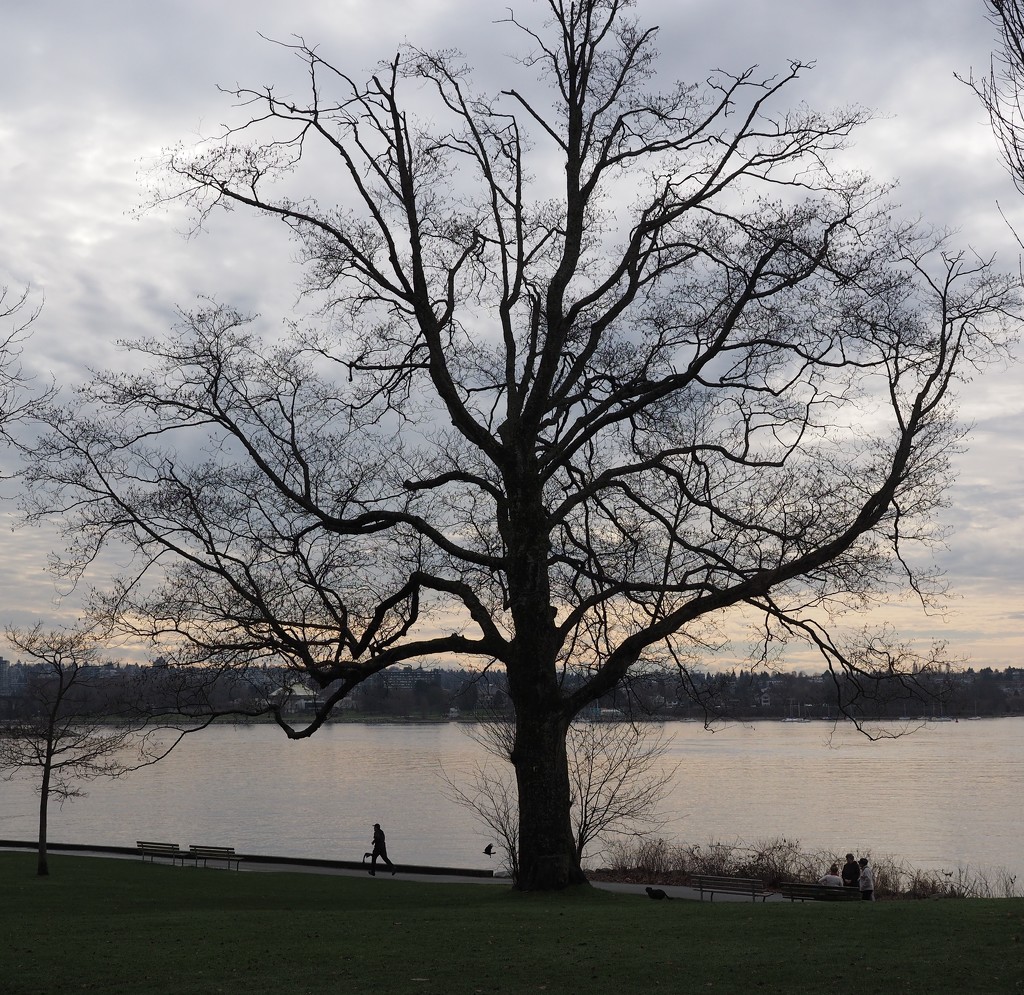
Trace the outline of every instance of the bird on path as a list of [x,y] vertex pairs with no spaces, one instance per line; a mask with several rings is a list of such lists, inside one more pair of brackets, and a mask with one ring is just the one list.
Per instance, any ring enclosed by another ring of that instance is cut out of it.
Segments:
[[671,898],[663,889],[647,886],[645,890],[648,896],[652,899],[657,900],[669,899]]
[[484,849],[483,852],[485,855],[492,856],[494,852],[493,845],[489,843]]

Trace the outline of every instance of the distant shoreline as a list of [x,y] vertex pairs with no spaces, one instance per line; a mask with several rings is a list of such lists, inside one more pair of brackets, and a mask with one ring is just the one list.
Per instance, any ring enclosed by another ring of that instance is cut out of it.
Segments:
[[[323,725],[396,725],[401,726],[428,725],[432,726],[482,723],[495,720],[490,716],[461,715],[457,717],[434,717],[357,715],[343,713],[328,718]],[[929,717],[901,716],[863,717],[858,720],[865,724],[904,724],[919,726],[1024,718],[1024,711],[1010,714],[957,717]],[[854,720],[843,717],[812,717],[799,719],[773,716],[729,715],[708,720],[709,725],[737,723],[746,724],[760,723],[791,724],[846,725]],[[616,717],[588,718],[581,721],[610,722],[705,724],[704,719],[679,716],[623,716]],[[276,725],[272,716],[225,716],[215,719],[217,725]],[[292,725],[299,725],[304,717],[300,715],[286,716]]]

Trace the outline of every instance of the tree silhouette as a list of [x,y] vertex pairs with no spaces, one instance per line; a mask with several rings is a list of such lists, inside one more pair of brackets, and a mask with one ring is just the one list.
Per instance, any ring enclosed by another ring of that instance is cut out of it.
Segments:
[[975,91],[986,110],[1005,165],[1018,191],[1024,193],[1024,65],[1024,11],[1019,0],[985,0],[989,20],[998,31],[998,47],[992,58],[988,74],[976,76],[972,72],[964,81]]
[[11,445],[18,445],[18,440],[12,432],[15,426],[31,417],[34,411],[52,397],[52,387],[33,393],[31,379],[20,363],[21,352],[31,325],[38,316],[40,308],[31,306],[29,290],[17,294],[7,286],[0,286],[0,440]]
[[4,632],[9,642],[34,662],[24,688],[20,691],[15,716],[0,727],[0,772],[9,778],[24,773],[38,775],[39,808],[37,850],[37,875],[48,876],[48,825],[50,800],[57,799],[61,803],[84,794],[81,782],[101,777],[119,777],[163,759],[188,731],[196,731],[209,723],[209,717],[193,723],[184,718],[174,703],[178,696],[169,685],[158,689],[154,679],[102,665],[99,645],[85,628],[47,631],[38,625],[29,630],[9,628]]
[[[571,786],[571,818],[577,861],[582,862],[587,847],[619,837],[644,837],[666,825],[657,808],[669,790],[677,767],[664,762],[672,741],[662,725],[654,723],[635,724],[627,721],[576,721],[570,725],[566,739],[568,767]],[[518,882],[518,813],[514,780],[507,773],[515,745],[515,723],[501,714],[486,721],[464,727],[465,734],[482,746],[493,761],[475,764],[470,772],[444,772],[448,797],[472,811],[479,821],[494,833],[505,853],[505,861],[512,880]]]
[[308,72],[309,96],[301,103],[270,88],[231,90],[246,117],[210,144],[169,154],[172,187],[160,196],[192,204],[198,225],[217,208],[243,209],[283,222],[305,264],[304,288],[323,316],[281,336],[224,304],[201,304],[168,337],[131,343],[146,372],[99,375],[72,405],[56,408],[30,477],[29,515],[59,515],[71,542],[64,569],[82,571],[110,539],[132,547],[137,559],[101,605],[126,629],[222,667],[283,660],[325,690],[307,726],[275,716],[290,737],[311,735],[356,685],[385,667],[414,660],[492,662],[504,668],[515,715],[519,888],[550,889],[584,881],[571,824],[566,732],[575,715],[652,660],[676,666],[685,684],[690,664],[736,608],[761,614],[766,641],[805,640],[832,671],[860,675],[865,692],[915,678],[913,655],[891,653],[879,635],[847,636],[834,619],[911,588],[928,598],[933,578],[911,552],[930,542],[957,432],[950,401],[956,379],[999,353],[1018,304],[1017,282],[890,215],[883,187],[834,167],[833,155],[867,117],[859,108],[823,113],[782,103],[808,65],[794,61],[779,75],[716,71],[702,83],[654,88],[655,32],[632,20],[625,0],[547,1],[544,27],[506,18],[528,50],[509,72],[536,76],[493,97],[476,94],[460,54],[405,48],[362,84],[300,40],[284,46]]

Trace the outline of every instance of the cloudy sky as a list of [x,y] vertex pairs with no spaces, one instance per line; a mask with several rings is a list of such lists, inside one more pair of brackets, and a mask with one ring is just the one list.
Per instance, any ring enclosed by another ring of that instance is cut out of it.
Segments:
[[[173,322],[175,305],[188,307],[202,294],[268,315],[284,315],[294,303],[297,273],[281,231],[235,214],[217,218],[206,233],[185,239],[186,217],[167,211],[141,211],[162,149],[212,134],[232,111],[217,86],[278,84],[286,91],[301,93],[299,65],[287,51],[264,40],[300,36],[358,78],[403,42],[461,48],[477,68],[483,89],[499,90],[519,40],[499,20],[510,3],[501,0],[184,0],[2,0],[0,12],[0,284],[30,289],[42,307],[24,364],[63,385],[77,382],[87,368],[123,363],[117,339],[159,333]],[[659,25],[660,77],[700,81],[714,68],[784,70],[792,59],[816,61],[790,95],[819,109],[859,102],[878,115],[861,133],[846,159],[882,179],[899,179],[897,198],[908,215],[960,230],[959,241],[1016,269],[1018,249],[996,206],[1024,233],[1024,203],[999,165],[995,145],[974,95],[953,76],[986,69],[995,31],[985,20],[983,0],[856,0],[638,0],[641,22]],[[1024,365],[970,383],[961,393],[963,418],[973,425],[969,452],[958,459],[947,520],[953,531],[941,560],[955,595],[943,619],[898,612],[907,634],[943,638],[976,666],[1020,665],[1024,656],[1024,531],[1020,523]],[[13,531],[0,531],[0,621],[54,620],[70,609],[57,598],[45,564],[54,539],[43,530]],[[10,485],[0,493],[0,515],[7,526],[16,518]],[[534,0],[520,0],[524,15]]]

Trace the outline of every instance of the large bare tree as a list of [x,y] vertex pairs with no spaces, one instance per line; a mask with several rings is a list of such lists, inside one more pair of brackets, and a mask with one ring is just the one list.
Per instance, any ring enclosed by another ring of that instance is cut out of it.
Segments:
[[584,880],[571,824],[565,731],[577,713],[653,658],[686,665],[736,608],[763,616],[768,639],[804,639],[836,675],[854,674],[864,690],[911,679],[917,661],[870,632],[849,641],[830,620],[912,588],[927,597],[931,578],[913,547],[928,544],[957,433],[949,400],[958,375],[997,353],[1018,306],[1018,285],[935,235],[892,220],[883,188],[832,163],[866,114],[786,108],[787,96],[810,66],[793,62],[778,74],[716,71],[702,82],[655,88],[655,32],[632,20],[627,0],[545,0],[545,25],[506,19],[527,50],[511,71],[539,78],[490,97],[476,94],[460,54],[406,48],[362,82],[301,41],[285,46],[306,67],[310,92],[303,103],[262,88],[232,90],[244,117],[215,142],[170,153],[171,192],[195,206],[198,223],[218,208],[249,210],[284,223],[304,259],[305,287],[323,317],[285,337],[227,306],[212,304],[186,314],[170,336],[131,343],[147,373],[99,375],[75,403],[52,413],[53,430],[32,470],[31,513],[60,515],[71,542],[66,568],[80,571],[109,539],[129,544],[137,559],[100,605],[136,633],[176,645],[184,658],[243,666],[260,659],[284,661],[325,690],[308,726],[276,716],[290,737],[311,735],[347,693],[381,668],[416,659],[491,661],[505,668],[515,715],[519,888],[548,890]]

